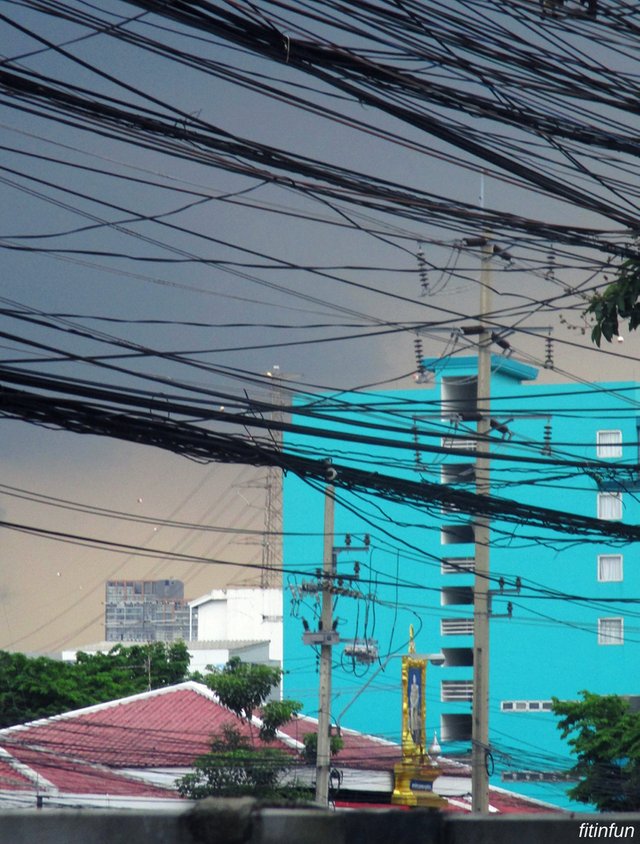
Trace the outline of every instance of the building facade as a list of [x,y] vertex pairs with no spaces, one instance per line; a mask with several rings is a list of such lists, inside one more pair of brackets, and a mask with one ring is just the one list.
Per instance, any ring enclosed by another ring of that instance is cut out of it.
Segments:
[[283,657],[282,590],[271,588],[230,588],[217,589],[189,602],[189,607],[198,635],[188,637],[192,640],[240,642],[251,641],[268,642],[268,659],[281,666]]
[[[634,695],[640,691],[635,666],[640,655],[640,635],[632,599],[640,594],[640,573],[634,544],[607,534],[608,525],[640,523],[638,496],[638,426],[640,422],[640,389],[636,383],[580,384],[540,384],[537,370],[506,357],[493,356],[491,386],[491,499],[516,502],[531,518],[508,515],[491,519],[490,548],[489,747],[486,760],[495,784],[506,784],[536,798],[567,806],[565,771],[573,764],[568,745],[562,741],[551,708],[551,698],[578,699],[580,691]],[[461,495],[422,504],[376,498],[338,488],[335,507],[333,613],[339,641],[333,646],[332,721],[399,741],[400,655],[406,650],[409,624],[414,626],[417,651],[444,653],[443,667],[429,667],[427,679],[427,734],[437,736],[446,755],[467,753],[470,747],[473,680],[474,521],[465,509],[464,492],[474,492],[478,416],[487,410],[477,402],[477,358],[457,357],[423,362],[430,381],[408,391],[361,395],[346,402],[315,402],[334,429],[369,436],[339,443],[298,435],[291,440],[336,464],[370,467],[371,471],[426,484],[440,484]],[[288,474],[284,483],[285,570],[309,573],[290,575],[285,593],[284,626],[285,695],[302,701],[310,715],[318,710],[318,646],[303,643],[304,631],[318,629],[321,599],[317,570],[322,567],[323,492]],[[378,425],[378,443],[361,422]]]
[[[106,582],[105,601],[105,641],[110,642],[138,642],[161,641],[169,642],[197,637],[197,613],[190,612],[190,607],[184,596],[184,586],[181,580],[115,580]],[[195,635],[191,638],[189,634],[195,631]]]

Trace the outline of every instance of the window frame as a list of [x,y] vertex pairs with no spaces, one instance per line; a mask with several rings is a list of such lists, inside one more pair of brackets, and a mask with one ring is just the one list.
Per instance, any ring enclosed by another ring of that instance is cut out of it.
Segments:
[[[597,493],[597,517],[602,520],[618,521],[622,519],[623,515],[623,506],[622,493],[614,491],[602,491]],[[606,515],[604,512],[604,502],[606,501],[612,502],[617,501],[618,503],[617,507],[611,509],[615,509],[618,513],[617,515]]]
[[[624,617],[603,617],[598,619],[598,645],[605,646],[618,646],[624,644]],[[615,637],[611,635],[611,632],[605,632],[604,628],[605,624],[610,624],[613,622],[619,623],[619,636]]]
[[[622,554],[607,554],[598,554],[597,559],[597,580],[602,583],[609,582],[622,582],[624,578],[624,562]],[[617,559],[619,560],[619,577],[607,577],[603,576],[603,561],[606,559]]]
[[[600,459],[613,459],[622,457],[622,431],[619,429],[602,429],[597,431],[596,436],[596,456]],[[601,435],[610,435],[614,434],[619,435],[619,439],[615,439],[611,442],[600,442]]]
[[500,711],[505,712],[516,712],[520,713],[527,712],[533,712],[538,713],[551,711],[552,703],[551,699],[536,699],[532,700],[522,699],[507,699],[500,702]]

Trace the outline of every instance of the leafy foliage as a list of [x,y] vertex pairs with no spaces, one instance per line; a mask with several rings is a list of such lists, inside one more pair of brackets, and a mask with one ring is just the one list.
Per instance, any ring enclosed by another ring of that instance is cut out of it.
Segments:
[[[317,733],[308,733],[303,736],[303,743],[304,747],[303,756],[305,760],[308,764],[315,765],[317,761]],[[331,756],[336,755],[343,748],[344,743],[341,737],[337,735],[331,735],[330,740],[330,752]]]
[[[196,759],[193,772],[176,781],[181,796],[197,799],[211,795],[222,796],[251,795],[262,798],[298,798],[307,791],[285,783],[285,774],[293,764],[293,759],[281,750],[266,745],[276,736],[276,731],[300,711],[301,703],[289,700],[274,700],[266,702],[272,691],[279,684],[282,674],[281,669],[247,663],[234,656],[224,667],[206,676],[204,680],[217,695],[221,702],[241,719],[249,724],[251,739],[245,738],[235,725],[227,725],[213,741],[210,752]],[[252,714],[261,707],[262,726],[259,731],[260,745],[254,744],[251,723]]]
[[628,320],[628,330],[635,330],[640,324],[640,304],[638,300],[640,296],[640,257],[631,257],[622,263],[618,271],[616,280],[606,287],[603,293],[597,293],[592,296],[586,314],[594,318],[594,325],[591,336],[593,341],[600,347],[603,336],[609,343],[614,337],[619,336],[619,320]]
[[581,701],[563,701],[553,698],[553,712],[563,717],[558,726],[564,738],[570,737],[567,741],[578,760],[572,771],[581,781],[568,792],[572,800],[596,805],[600,811],[636,811],[640,809],[640,712],[632,712],[627,701],[616,695],[602,696],[583,691]]
[[261,716],[262,724],[259,731],[260,739],[264,741],[270,741],[276,738],[277,730],[298,714],[301,708],[301,702],[285,699],[283,700],[269,701],[262,707]]
[[299,789],[283,784],[283,777],[293,761],[281,750],[264,746],[258,749],[254,748],[248,739],[242,736],[238,728],[232,725],[226,725],[221,736],[213,740],[211,752],[195,760],[193,772],[182,777],[177,783],[179,792],[184,798],[199,799],[212,795],[232,797],[250,795],[261,798],[288,797],[297,796]]
[[107,653],[87,654],[79,651],[76,663],[63,662],[45,657],[30,658],[23,654],[0,651],[0,726],[9,726],[153,689],[171,685],[187,678],[190,658],[186,645],[182,642],[168,644],[157,642],[130,647],[115,646]]
[[266,702],[273,689],[280,683],[282,672],[280,668],[243,662],[237,657],[232,657],[221,670],[216,670],[205,677],[205,682],[216,693],[222,704],[245,720],[250,721],[255,710],[263,706],[261,718],[263,725],[260,731],[260,738],[266,741],[274,738],[278,728],[288,721],[300,711],[301,704],[295,701],[283,700]]
[[248,663],[244,663],[237,657],[232,657],[222,669],[216,669],[210,674],[205,677],[205,682],[216,693],[222,704],[233,711],[241,718],[250,719],[253,713],[268,697],[273,689],[280,681],[282,673],[280,669],[267,666]]

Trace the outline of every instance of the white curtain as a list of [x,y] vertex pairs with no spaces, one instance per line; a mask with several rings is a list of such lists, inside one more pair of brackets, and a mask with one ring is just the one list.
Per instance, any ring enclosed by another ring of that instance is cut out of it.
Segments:
[[598,558],[598,579],[601,581],[620,581],[623,579],[622,570],[622,555],[617,554],[615,555],[600,555]]
[[614,520],[622,519],[622,500],[621,493],[598,493],[598,515],[599,519]]
[[622,456],[622,432],[619,430],[602,430],[597,432],[597,458],[613,458]]

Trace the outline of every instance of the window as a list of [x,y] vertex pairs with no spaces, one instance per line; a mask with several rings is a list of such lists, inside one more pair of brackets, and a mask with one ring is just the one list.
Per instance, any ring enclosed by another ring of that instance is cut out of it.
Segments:
[[598,494],[597,504],[598,518],[605,520],[618,520],[622,518],[622,495],[618,492],[604,492]]
[[505,700],[501,702],[500,707],[502,711],[515,711],[519,712],[532,711],[550,711],[552,706],[551,700]]
[[506,771],[502,773],[502,782],[563,782],[570,781],[577,782],[578,778],[568,772],[562,771],[547,770],[543,771],[529,770],[518,770],[514,771]]
[[622,432],[619,430],[601,430],[597,432],[597,457],[602,459],[622,457]]
[[602,582],[613,581],[623,581],[623,558],[621,554],[612,554],[608,555],[598,555],[598,581]]
[[598,618],[598,645],[619,645],[623,644],[623,618]]

